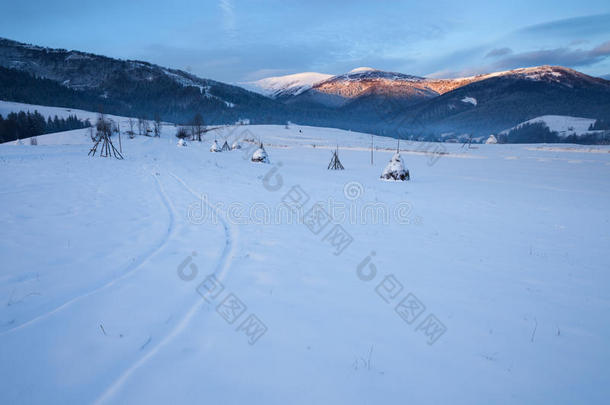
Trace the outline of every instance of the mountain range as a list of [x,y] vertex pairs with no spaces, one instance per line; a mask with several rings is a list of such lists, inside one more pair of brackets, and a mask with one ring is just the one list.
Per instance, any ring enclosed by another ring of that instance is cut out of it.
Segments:
[[364,67],[339,75],[330,75],[310,72],[264,79],[236,86],[198,77],[184,71],[166,68],[142,61],[122,60],[76,51],[45,48],[0,38],[0,98],[6,100],[98,110],[110,113],[150,118],[158,116],[167,121],[186,123],[198,112],[202,113],[207,124],[231,123],[240,118],[248,118],[254,123],[283,123],[289,120],[303,124],[351,129],[391,136],[434,140],[459,135],[485,136],[503,131],[540,116],[563,115],[610,121],[610,81],[586,75],[571,69],[557,66],[541,66],[453,79],[428,78]]
[[[0,39],[0,67],[4,68],[0,73],[4,79],[0,84],[0,97],[6,100],[35,103],[48,95],[48,91],[37,91],[38,87],[52,86],[51,80],[62,88],[52,105],[62,105],[78,108],[101,109],[109,113],[152,118],[156,113],[168,121],[184,123],[191,119],[196,112],[204,113],[209,123],[234,121],[243,116],[258,116],[265,112],[276,112],[286,110],[279,103],[269,98],[241,88],[212,80],[200,78],[183,71],[165,68],[142,61],[122,60],[76,51],[46,48]],[[20,86],[14,86],[18,80]]]

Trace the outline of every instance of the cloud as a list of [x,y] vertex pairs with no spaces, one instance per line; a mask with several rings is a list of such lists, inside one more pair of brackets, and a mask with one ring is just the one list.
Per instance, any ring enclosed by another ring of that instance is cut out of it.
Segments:
[[479,66],[481,67],[467,68],[459,70],[445,69],[434,72],[426,75],[425,77],[429,78],[438,79],[457,78],[474,76],[491,72],[489,66]]
[[507,47],[503,47],[505,48],[495,48],[488,52],[485,56],[485,58],[491,58],[503,56],[513,53],[512,49]]
[[518,53],[499,60],[492,65],[492,68],[499,69],[510,69],[518,67],[523,67],[543,65],[558,65],[572,67],[589,66],[599,62],[610,56],[610,40],[590,50],[574,49],[567,47]]
[[573,46],[582,45],[590,42],[587,40],[581,39],[577,39],[579,40],[574,40],[569,43],[569,46]]
[[246,82],[259,80],[265,78],[277,76],[281,76],[293,73],[289,70],[283,69],[273,69],[268,68],[264,69],[261,69],[248,73],[244,76],[242,80]]
[[[141,47],[135,57],[138,59],[147,60],[161,65],[184,69],[188,66],[192,69],[192,73],[200,77],[229,82],[251,81],[266,77],[266,72],[272,76],[300,72],[306,70],[317,70],[317,67],[313,69],[303,68],[303,66],[310,66],[314,63],[320,64],[328,60],[332,60],[335,49],[331,48],[326,49],[314,44],[299,47],[281,46],[271,43],[261,43],[256,46],[224,47],[217,47],[205,49],[197,48],[170,46],[162,44],[157,44]],[[324,68],[320,71],[335,72]]]
[[598,34],[607,34],[610,23],[610,13],[578,17],[552,21],[540,24],[533,25],[520,29],[515,33],[519,34],[549,37],[551,36],[555,37],[562,36],[560,37],[578,38],[589,37]]
[[[473,66],[467,66],[457,69],[445,68],[426,75],[431,78],[452,78],[469,76],[488,73],[503,70],[544,65],[557,65],[575,68],[590,66],[603,61],[610,56],[610,41],[606,41],[590,49],[574,49],[568,46],[551,49],[531,51],[518,53],[506,52],[509,48],[492,49],[484,57],[494,57],[499,54],[506,54],[507,56],[498,59],[494,62],[489,64],[481,64]],[[467,52],[475,52],[477,48],[472,48]]]
[[593,55],[602,56],[606,56],[610,55],[610,41],[607,41],[592,49],[590,53]]
[[236,22],[234,6],[231,0],[220,0],[218,4],[222,12],[223,16],[223,26],[227,34],[231,37],[235,37],[236,33]]

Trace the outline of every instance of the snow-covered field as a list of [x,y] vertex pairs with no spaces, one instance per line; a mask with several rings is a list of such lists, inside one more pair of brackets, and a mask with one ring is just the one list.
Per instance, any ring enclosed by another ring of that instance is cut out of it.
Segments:
[[[374,137],[374,162],[371,166],[370,134],[296,126],[238,126],[205,134],[205,142],[177,148],[173,127],[166,126],[162,138],[123,138],[124,161],[86,156],[91,144],[86,129],[39,137],[39,146],[0,144],[1,257],[0,288],[0,404],[80,403],[367,404],[399,403],[432,404],[605,404],[610,393],[610,289],[609,258],[610,148],[601,146],[481,145],[401,143],[402,157],[412,176],[408,183],[387,182],[378,180],[396,145],[394,140]],[[212,140],[262,139],[272,164],[255,164],[246,159],[253,143],[245,142],[242,151],[210,153]],[[316,201],[325,211],[318,221],[302,223],[282,201],[293,207],[302,205],[307,219]],[[337,144],[344,171],[325,170]]]
[[554,115],[545,115],[528,120],[512,128],[503,131],[500,133],[508,133],[513,129],[518,128],[526,124],[543,123],[553,132],[557,132],[560,137],[566,137],[572,135],[582,135],[588,133],[594,133],[600,131],[589,130],[590,126],[595,123],[596,119],[578,117]]

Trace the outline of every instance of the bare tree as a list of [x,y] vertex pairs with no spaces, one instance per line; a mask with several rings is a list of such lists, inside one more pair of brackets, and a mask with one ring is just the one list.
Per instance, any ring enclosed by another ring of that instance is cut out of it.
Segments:
[[137,124],[138,122],[138,134],[140,135],[144,135],[145,133],[145,119],[142,117],[138,117]]
[[178,127],[176,135],[177,138],[182,139],[189,137],[189,133],[185,127]]
[[106,119],[104,114],[100,113],[98,116],[96,123],[96,138],[98,139],[102,136],[106,136],[110,137],[112,134],[112,126],[110,121]]
[[192,136],[193,140],[196,140],[201,142],[201,136],[203,132],[204,125],[204,121],[202,116],[200,113],[196,113],[192,121]]
[[162,128],[162,124],[161,119],[158,113],[156,113],[154,119],[153,124],[154,136],[156,137],[160,137],[161,130]]
[[135,134],[134,130],[135,122],[132,118],[129,118],[128,123],[130,129],[128,132],[129,137],[132,139],[133,139]]

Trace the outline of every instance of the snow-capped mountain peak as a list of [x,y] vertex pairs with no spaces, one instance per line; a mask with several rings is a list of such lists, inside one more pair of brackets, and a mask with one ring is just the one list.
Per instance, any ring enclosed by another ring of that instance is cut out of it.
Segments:
[[496,72],[469,77],[462,78],[454,80],[464,80],[479,81],[495,77],[512,77],[530,80],[533,81],[541,81],[561,83],[563,81],[569,78],[587,78],[588,76],[569,68],[558,66],[543,65],[539,66],[513,69],[509,70]]
[[305,72],[301,73],[266,78],[251,82],[239,83],[244,87],[250,90],[273,98],[286,95],[296,96],[309,89],[316,84],[332,77],[334,75],[314,72]]
[[369,67],[357,67],[359,68],[352,69],[352,70],[348,72],[348,74],[357,73],[369,72],[374,71],[378,71],[378,69],[376,69]]

